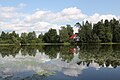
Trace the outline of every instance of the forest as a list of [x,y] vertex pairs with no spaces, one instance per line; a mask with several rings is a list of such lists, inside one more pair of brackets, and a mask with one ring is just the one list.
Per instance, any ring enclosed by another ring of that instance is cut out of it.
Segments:
[[[94,24],[87,21],[85,22],[80,23],[80,22],[75,23],[74,27],[78,27],[79,28],[78,33],[78,37],[79,35],[80,39],[79,43],[119,43],[120,41],[120,21],[113,18],[112,20],[102,20]],[[10,32],[6,32],[2,31],[0,37],[0,44],[28,44],[45,43],[68,43],[70,42],[69,38],[72,34],[73,36],[73,31],[74,31],[72,26],[71,25],[67,25],[65,26],[61,26],[61,29],[59,30],[59,34],[57,34],[57,30],[55,29],[50,28],[47,32],[43,34],[44,33],[42,33],[37,36],[35,31],[26,33],[27,32],[24,32],[20,34],[19,34],[14,31]]]

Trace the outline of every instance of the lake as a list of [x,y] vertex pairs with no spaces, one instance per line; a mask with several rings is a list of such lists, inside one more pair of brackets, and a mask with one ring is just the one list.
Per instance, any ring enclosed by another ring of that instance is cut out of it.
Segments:
[[81,44],[81,45],[53,46],[23,46],[19,47],[13,46],[0,46],[0,80],[120,80],[120,44],[112,44],[114,45],[105,44],[99,45],[101,44]]

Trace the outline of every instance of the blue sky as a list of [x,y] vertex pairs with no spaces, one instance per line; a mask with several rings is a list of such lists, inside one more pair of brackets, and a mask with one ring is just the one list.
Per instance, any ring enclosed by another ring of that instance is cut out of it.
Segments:
[[37,8],[39,8],[43,10],[59,11],[65,8],[70,7],[77,7],[81,9],[84,13],[89,15],[93,14],[97,12],[97,13],[106,14],[110,13],[115,15],[119,15],[120,13],[120,0],[0,0],[0,5],[7,6],[15,6],[19,4],[19,3],[23,3],[27,4],[27,8],[24,10],[27,12],[33,12],[31,11]]
[[[64,25],[69,24],[74,25],[76,21],[77,22],[88,20],[89,21],[95,23],[99,20],[102,19],[112,19],[113,17],[119,19],[120,19],[120,4],[119,6],[120,0],[0,0],[0,12],[3,12],[1,13],[0,14],[0,27],[1,29],[6,31],[10,31],[14,30],[20,33],[23,31],[28,32],[34,30],[38,32],[45,32],[50,28],[52,27],[53,28],[59,29],[61,25]],[[40,30],[36,30],[39,28],[40,28]]]

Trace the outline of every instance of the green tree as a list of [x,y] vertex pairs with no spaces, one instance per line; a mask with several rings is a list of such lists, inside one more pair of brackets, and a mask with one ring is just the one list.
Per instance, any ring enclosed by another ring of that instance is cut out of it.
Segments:
[[92,42],[96,43],[100,42],[100,40],[98,36],[96,35],[98,34],[93,34]]
[[59,29],[60,41],[61,42],[69,42],[69,38],[68,31],[66,27],[62,26],[61,29],[60,31]]
[[25,33],[21,33],[21,44],[27,44],[27,40],[28,34],[24,32]]
[[104,24],[105,30],[105,42],[112,42],[112,31],[110,23],[108,20],[105,20]]
[[7,35],[3,30],[1,34],[1,39],[4,40],[8,39],[7,38]]
[[69,37],[72,35],[73,35],[73,27],[70,26],[72,25],[67,25],[67,29]]
[[7,39],[11,40],[11,43],[15,44],[19,44],[20,42],[19,34],[17,34],[14,30],[12,33],[8,34],[9,38]]
[[40,34],[39,35],[36,42],[39,43],[43,43],[43,41],[44,35],[42,33]]
[[102,19],[101,21],[100,21],[96,24],[93,25],[93,34],[96,34],[99,38],[101,41],[101,42],[105,42],[105,37],[106,39],[105,34],[105,29],[104,24]]
[[77,26],[79,25],[80,26],[79,33],[78,33],[80,37],[80,41],[83,42],[92,42],[92,24],[87,21],[84,23],[84,21],[82,25],[81,25],[77,23],[76,22]]
[[38,38],[43,40],[44,36],[42,33],[40,34],[39,34]]
[[44,38],[43,37],[44,42],[51,43],[56,43],[58,39],[56,38],[58,38],[57,35],[58,37],[56,29],[51,29],[53,28],[49,29],[49,31],[45,33]]
[[27,38],[28,43],[35,43],[36,41],[36,34],[34,30],[33,32],[29,32]]
[[112,29],[112,35],[113,37],[112,42],[120,42],[120,25],[119,21],[113,18],[110,22]]

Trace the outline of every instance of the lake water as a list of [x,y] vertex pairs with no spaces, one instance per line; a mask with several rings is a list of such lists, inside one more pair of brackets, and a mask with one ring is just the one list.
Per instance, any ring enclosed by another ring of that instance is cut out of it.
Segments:
[[81,45],[75,46],[77,45],[65,46],[23,46],[19,47],[13,46],[0,46],[0,80],[120,80],[120,45],[114,44],[115,45],[111,45],[89,44],[83,44],[85,45]]

